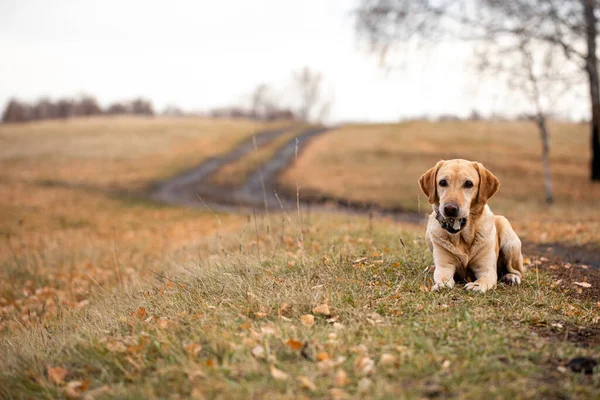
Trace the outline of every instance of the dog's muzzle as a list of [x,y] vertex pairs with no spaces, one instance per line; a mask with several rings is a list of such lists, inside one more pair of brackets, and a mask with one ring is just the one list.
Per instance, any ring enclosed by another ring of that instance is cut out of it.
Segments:
[[436,219],[440,224],[441,228],[452,234],[457,234],[465,226],[467,222],[467,218],[447,218],[443,216],[440,212],[438,207],[435,207],[436,215]]

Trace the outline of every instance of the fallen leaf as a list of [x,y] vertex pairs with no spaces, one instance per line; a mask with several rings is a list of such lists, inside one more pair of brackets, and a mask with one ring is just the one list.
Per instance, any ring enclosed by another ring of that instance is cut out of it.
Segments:
[[280,316],[286,314],[291,308],[290,304],[284,303],[280,306],[279,310],[279,314]]
[[327,352],[318,352],[316,356],[317,361],[324,361],[329,359],[329,356]]
[[323,361],[317,362],[317,367],[320,373],[324,374],[327,373],[333,369],[336,365],[334,361],[329,359]]
[[296,351],[301,350],[303,346],[302,342],[298,341],[294,339],[289,339],[286,343],[286,344],[291,350]]
[[335,386],[339,387],[343,387],[350,382],[346,373],[342,368],[338,369],[335,376],[334,381]]
[[277,334],[277,330],[275,326],[271,325],[267,326],[265,326],[261,327],[261,333],[264,335],[275,335]]
[[277,380],[287,380],[289,376],[288,374],[278,369],[273,365],[271,365],[270,368],[270,372],[272,377]]
[[113,340],[109,342],[106,345],[107,350],[112,353],[125,353],[127,350],[127,346],[123,343],[117,340]]
[[193,358],[197,357],[198,353],[202,350],[202,346],[200,344],[196,343],[192,343],[184,347],[188,356],[188,357]]
[[336,322],[333,323],[333,328],[336,330],[341,330],[345,328],[345,326],[343,324]]
[[263,312],[254,312],[255,317],[259,319],[265,318],[267,315],[267,313]]
[[64,379],[67,375],[67,370],[61,367],[55,367],[47,366],[47,372],[49,380],[56,384],[60,384],[64,383]]
[[355,362],[355,368],[364,375],[369,375],[375,372],[375,365],[374,361],[370,358],[365,356],[360,356]]
[[75,380],[76,381],[71,381],[66,385],[65,392],[66,397],[70,399],[80,399],[82,396],[82,388],[84,384],[83,382]]
[[579,286],[583,288],[590,288],[592,285],[590,283],[586,282],[573,282],[573,284]]
[[298,382],[302,388],[307,389],[313,392],[317,390],[315,383],[314,383],[308,378],[304,376],[298,376],[297,379]]
[[265,352],[264,348],[260,345],[256,345],[251,351],[252,355],[256,358],[260,359],[264,359],[265,357]]
[[170,321],[164,318],[161,318],[157,321],[157,325],[160,329],[164,329],[168,328],[169,322]]
[[353,346],[351,349],[352,352],[357,353],[362,355],[366,355],[368,352],[368,351],[367,347],[363,344],[358,344],[360,345]]
[[312,311],[315,314],[321,314],[327,316],[331,315],[330,314],[330,311],[328,306],[327,304],[323,304],[313,308]]
[[145,308],[144,307],[140,307],[136,310],[135,315],[138,319],[143,320],[147,317],[147,312]]
[[397,362],[397,357],[393,355],[388,353],[384,353],[383,355],[382,353],[380,360],[380,364],[383,366],[388,366],[395,365]]
[[303,325],[310,327],[314,325],[315,323],[315,319],[313,315],[309,314],[306,314],[299,317]]

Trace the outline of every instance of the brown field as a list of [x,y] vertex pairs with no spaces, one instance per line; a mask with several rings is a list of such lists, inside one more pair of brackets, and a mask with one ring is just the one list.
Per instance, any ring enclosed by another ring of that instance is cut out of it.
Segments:
[[148,270],[159,272],[167,269],[170,261],[181,249],[191,245],[204,247],[195,256],[215,250],[214,237],[234,229],[237,233],[244,218],[224,215],[217,218],[208,212],[158,206],[133,199],[113,197],[112,189],[140,190],[156,180],[162,179],[202,161],[205,157],[226,151],[266,125],[251,122],[201,119],[197,118],[161,119],[125,117],[121,118],[97,118],[0,126],[0,262],[2,266],[0,281],[0,330],[54,317],[64,305],[68,308],[85,306],[97,291],[136,287],[156,276]]
[[530,122],[435,122],[415,121],[399,124],[377,125],[353,125],[340,128],[313,141],[294,166],[281,177],[281,183],[294,192],[297,181],[305,194],[326,195],[369,204],[373,203],[386,207],[400,207],[410,210],[427,212],[430,208],[417,183],[419,176],[441,159],[463,158],[482,162],[499,177],[502,186],[489,203],[494,211],[508,216],[520,235],[538,242],[564,241],[574,244],[597,245],[600,241],[600,215],[597,208],[600,201],[600,184],[590,184],[588,168],[590,156],[588,126],[584,124],[551,123],[551,165],[556,203],[550,207],[545,204],[540,157],[541,146],[536,127]]
[[[481,296],[461,289],[432,293],[431,256],[424,241],[423,227],[336,213],[294,211],[253,216],[221,213],[161,205],[128,195],[216,153],[226,151],[261,126],[235,121],[136,119],[81,120],[0,127],[0,366],[0,398],[46,399],[161,398],[430,398],[598,398],[598,369],[590,376],[572,372],[563,366],[574,357],[599,355],[597,288],[572,284],[593,271],[527,256],[529,271],[520,287],[501,286]],[[314,147],[300,157],[298,168],[315,156]],[[346,168],[355,167],[351,161],[334,152]],[[321,138],[314,146],[338,137],[340,132]],[[377,157],[371,156],[372,168],[382,164]],[[364,142],[360,154],[370,154]]]
[[0,125],[0,160],[2,164],[0,179],[34,182],[44,181],[91,187],[134,190],[142,188],[154,181],[166,178],[202,162],[206,157],[227,151],[253,133],[274,126],[250,121],[217,120],[191,117],[169,118],[119,117],[112,118],[100,117],[96,118],[44,122],[19,125]]

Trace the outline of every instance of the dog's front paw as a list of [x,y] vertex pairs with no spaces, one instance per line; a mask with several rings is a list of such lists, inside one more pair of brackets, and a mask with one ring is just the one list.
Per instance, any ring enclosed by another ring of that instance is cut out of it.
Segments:
[[455,282],[452,278],[446,281],[436,283],[432,286],[431,291],[438,291],[445,288],[451,289],[455,286]]
[[486,283],[476,281],[474,282],[470,282],[465,285],[465,289],[470,291],[484,293],[488,290],[493,288],[495,286],[486,284]]
[[502,281],[509,285],[519,285],[521,284],[521,280],[520,276],[510,273],[508,273],[502,277]]

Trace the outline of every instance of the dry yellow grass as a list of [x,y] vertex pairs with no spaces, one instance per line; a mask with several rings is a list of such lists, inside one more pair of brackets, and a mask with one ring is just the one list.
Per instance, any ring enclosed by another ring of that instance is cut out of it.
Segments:
[[[160,143],[140,156],[124,153],[95,157],[82,142],[64,155],[59,131],[50,129],[46,141],[10,136],[12,155],[0,162],[0,233],[0,398],[296,398],[300,395],[319,398],[450,397],[473,398],[598,397],[597,372],[591,377],[555,369],[574,357],[598,355],[596,329],[600,309],[584,288],[576,289],[570,281],[561,284],[543,270],[529,273],[521,287],[503,286],[480,297],[459,289],[431,294],[430,256],[419,228],[352,215],[295,212],[248,218],[159,205],[110,193],[106,187],[142,186],[167,174],[169,162],[199,161],[184,145],[203,141],[200,137],[169,148]],[[116,127],[127,137],[127,123],[117,120],[105,123],[107,132]],[[89,170],[59,168],[56,159],[79,166],[89,162]],[[104,165],[112,166],[113,180],[103,177]],[[117,135],[102,140],[108,148],[119,140]],[[55,146],[46,152],[34,151],[55,141]],[[77,121],[83,134],[91,121]],[[542,263],[534,258],[531,268]],[[22,129],[40,129],[33,124]]]
[[551,128],[552,139],[551,164],[556,202],[552,207],[545,206],[540,157],[540,143],[537,131],[533,124],[524,122],[445,122],[435,123],[417,121],[399,124],[379,125],[357,125],[342,127],[313,141],[294,166],[282,176],[282,183],[293,191],[298,181],[304,193],[324,194],[360,202],[427,212],[430,208],[417,183],[418,177],[440,159],[462,158],[481,161],[501,179],[502,187],[490,203],[493,210],[508,215],[520,234],[538,242],[565,241],[576,244],[592,244],[600,242],[600,215],[596,209],[600,200],[600,185],[590,183],[588,176],[590,154],[588,127],[584,124],[552,123]]
[[184,117],[169,118],[118,117],[112,118],[98,118],[51,121],[19,125],[0,125],[0,179],[5,180],[65,182],[103,188],[140,189],[155,180],[165,178],[202,162],[206,157],[225,152],[257,131],[267,129],[267,125],[256,122]]
[[[218,236],[238,231],[247,221],[239,216],[215,216],[208,212],[162,207],[132,199],[111,197],[109,189],[135,190],[200,162],[206,157],[226,151],[265,125],[251,122],[201,119],[197,118],[161,119],[124,117],[120,118],[97,118],[0,126],[0,264],[2,268],[0,282],[0,331],[5,327],[13,328],[54,317],[65,308],[78,308],[86,306],[97,291],[123,290],[145,284],[155,278],[154,273],[167,269],[171,261],[182,261],[192,253],[196,257],[218,253]],[[195,248],[193,253],[179,251],[186,246]]]

